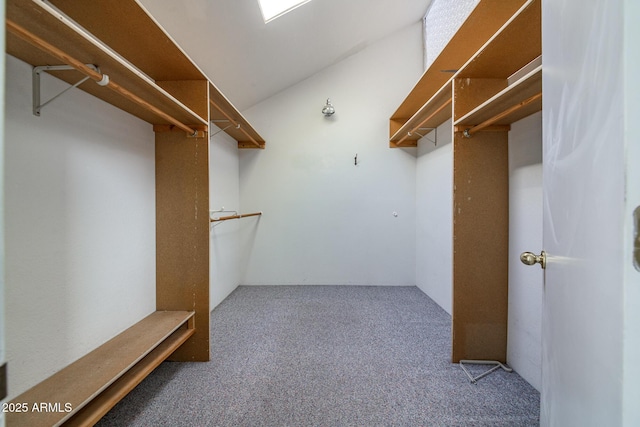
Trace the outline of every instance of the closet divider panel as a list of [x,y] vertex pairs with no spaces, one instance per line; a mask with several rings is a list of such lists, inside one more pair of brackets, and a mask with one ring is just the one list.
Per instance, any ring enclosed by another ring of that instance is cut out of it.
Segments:
[[156,164],[156,310],[195,310],[195,334],[169,358],[178,361],[206,361],[210,360],[209,332],[210,328],[209,313],[209,148],[207,131],[203,137],[189,137],[185,132],[173,130],[155,133]]
[[483,132],[476,133],[472,138],[465,138],[461,132],[454,133],[454,166],[453,265],[453,331],[452,362],[458,362],[462,359],[506,361],[508,298],[508,247],[509,215],[508,162],[508,135],[507,131],[493,132]]

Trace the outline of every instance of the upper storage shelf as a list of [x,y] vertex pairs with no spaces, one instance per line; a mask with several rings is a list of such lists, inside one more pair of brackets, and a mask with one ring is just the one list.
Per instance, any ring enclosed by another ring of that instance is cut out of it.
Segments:
[[508,125],[542,109],[541,22],[541,9],[540,0],[528,0],[501,28],[455,75],[453,89],[455,104],[453,119],[457,130],[463,131],[468,130],[473,133],[492,125]]
[[472,134],[490,126],[502,126],[509,125],[542,109],[542,65],[537,66],[510,85],[485,101],[460,118],[454,121],[455,130]]
[[[68,57],[84,64],[92,64],[99,67],[99,73],[108,75],[110,81],[106,88],[90,80],[81,84],[79,88],[119,108],[155,125],[202,131],[208,129],[209,120],[218,116],[210,110],[210,101],[224,96],[155,21],[136,0],[122,0],[115,3],[108,0],[7,0],[7,53],[35,66],[70,64],[62,59]],[[264,148],[264,142],[228,100],[222,107],[227,115],[237,118],[241,128],[251,129],[250,137],[259,143],[255,144],[246,135],[228,132],[242,145],[248,141],[254,148]],[[82,72],[72,71],[48,71],[71,85],[85,77]],[[43,44],[50,46],[54,50],[43,48]]]
[[416,146],[418,140],[426,133],[451,117],[452,89],[452,84],[450,79],[432,96],[408,121],[407,119],[397,132],[391,136],[390,141],[391,147],[401,147]]
[[455,78],[483,78],[504,79],[508,78],[541,55],[542,50],[541,37],[541,9],[539,0],[527,0],[499,29],[461,68],[456,74]]
[[237,111],[226,97],[210,82],[210,113],[211,121],[221,129],[226,129],[225,132],[238,141],[238,148],[256,148],[265,149],[265,142],[260,135],[256,132],[245,118]]
[[[524,4],[525,0],[481,0],[433,63],[425,72],[412,90],[390,118],[390,148],[415,146],[422,133],[418,129],[427,129],[435,127],[452,117],[453,103],[453,80],[460,75],[462,67],[466,67],[479,50],[511,19]],[[501,64],[495,64],[498,68]]]

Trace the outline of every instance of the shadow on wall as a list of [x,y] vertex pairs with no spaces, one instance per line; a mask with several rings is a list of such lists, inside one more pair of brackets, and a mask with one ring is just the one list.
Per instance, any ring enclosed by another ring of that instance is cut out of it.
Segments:
[[443,147],[452,143],[453,138],[451,121],[449,120],[432,130],[419,140],[418,144],[418,148],[416,156],[419,157],[430,154]]
[[252,254],[259,228],[260,223],[264,221],[263,216],[253,217],[242,226],[240,232],[241,239],[240,242],[240,253],[245,254],[245,258],[240,267],[240,273],[241,285],[246,276],[247,268],[252,258]]
[[219,304],[238,286],[243,284],[246,271],[250,262],[259,226],[261,215],[221,222],[211,226],[210,234],[211,290],[211,311]]
[[509,134],[510,141],[509,160],[510,171],[512,172],[517,169],[542,163],[541,124],[542,116],[542,112],[538,112],[512,125],[512,130]]

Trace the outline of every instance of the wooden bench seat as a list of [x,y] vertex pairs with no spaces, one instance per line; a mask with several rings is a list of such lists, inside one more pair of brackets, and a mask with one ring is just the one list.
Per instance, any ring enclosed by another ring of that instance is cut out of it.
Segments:
[[14,399],[11,402],[24,408],[27,412],[10,412],[6,414],[7,427],[22,426],[93,425],[154,369],[195,333],[194,312],[188,311],[156,311],[88,354],[58,372]]

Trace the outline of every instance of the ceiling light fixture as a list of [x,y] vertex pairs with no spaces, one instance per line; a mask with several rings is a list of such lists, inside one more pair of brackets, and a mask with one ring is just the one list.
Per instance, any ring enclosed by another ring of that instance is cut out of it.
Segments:
[[312,0],[258,0],[265,24],[281,16],[306,3]]
[[327,104],[323,107],[322,112],[326,117],[330,117],[331,116],[335,113],[335,109],[331,103],[330,99],[327,99],[326,103]]

